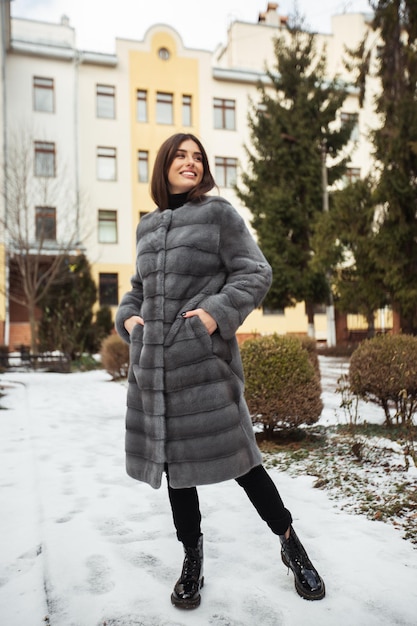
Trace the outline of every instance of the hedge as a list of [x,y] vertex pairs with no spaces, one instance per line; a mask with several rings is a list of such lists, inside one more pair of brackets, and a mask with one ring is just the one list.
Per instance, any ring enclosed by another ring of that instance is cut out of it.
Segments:
[[245,395],[254,424],[262,424],[266,435],[271,438],[274,429],[295,428],[303,424],[313,424],[318,421],[323,407],[317,355],[311,342],[305,342],[305,347],[299,338],[276,334],[246,341],[241,348],[241,352],[245,377]]
[[362,342],[352,355],[349,368],[349,383],[352,393],[383,408],[387,425],[391,425],[394,419],[397,423],[410,422],[417,409],[417,337],[406,335],[388,335],[379,335]]

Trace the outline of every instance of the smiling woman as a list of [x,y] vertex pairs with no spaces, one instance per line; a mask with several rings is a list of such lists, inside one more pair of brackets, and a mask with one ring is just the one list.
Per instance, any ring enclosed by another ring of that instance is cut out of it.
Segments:
[[126,425],[126,465],[129,476],[158,488],[165,473],[177,538],[183,543],[185,555],[182,571],[171,596],[174,607],[194,609],[201,603],[200,590],[203,586],[203,539],[197,486],[234,479],[243,489],[261,517],[281,540],[281,561],[294,572],[296,590],[304,598],[317,601],[325,596],[324,583],[309,559],[291,524],[291,513],[285,507],[273,481],[263,467],[244,394],[243,368],[235,332],[250,312],[260,305],[271,284],[271,268],[237,211],[224,198],[206,195],[215,185],[204,147],[195,135],[179,133],[166,140],[159,149],[152,176],[151,193],[158,208],[141,219],[137,231],[136,273],[132,280],[132,289],[122,299],[116,317],[116,327],[122,338],[130,344]]

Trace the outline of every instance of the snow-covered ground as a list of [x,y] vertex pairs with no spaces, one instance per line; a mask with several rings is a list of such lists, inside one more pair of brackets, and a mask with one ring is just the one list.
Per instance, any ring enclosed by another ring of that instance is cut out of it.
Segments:
[[[7,373],[0,378],[7,394],[0,403],[8,409],[0,412],[0,626],[249,626],[376,626],[413,625],[417,623],[417,550],[392,526],[343,512],[339,503],[329,499],[325,491],[312,488],[313,478],[269,470],[295,520],[293,524],[326,583],[327,597],[319,602],[306,602],[295,593],[292,574],[280,563],[279,541],[258,517],[235,481],[200,488],[205,544],[205,581],[200,608],[186,613],[170,606],[170,593],[181,568],[183,553],[174,533],[165,487],[157,491],[126,476],[124,468],[124,412],[126,385],[112,382],[104,371],[73,374]],[[321,419],[324,424],[347,421],[339,407],[340,397],[334,392],[340,374],[347,369],[342,359],[322,359],[324,412]],[[369,405],[360,408],[368,421],[383,421],[381,411]]]

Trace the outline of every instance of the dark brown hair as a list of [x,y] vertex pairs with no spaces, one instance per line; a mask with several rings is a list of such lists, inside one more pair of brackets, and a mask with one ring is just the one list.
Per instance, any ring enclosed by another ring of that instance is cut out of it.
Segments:
[[169,202],[169,190],[168,173],[171,165],[177,153],[179,147],[185,140],[193,140],[198,146],[202,156],[203,170],[203,176],[201,182],[189,192],[188,200],[200,200],[205,194],[216,186],[215,181],[211,173],[206,152],[200,140],[192,134],[188,133],[177,133],[165,140],[158,151],[153,170],[151,181],[151,197],[161,210],[168,208]]

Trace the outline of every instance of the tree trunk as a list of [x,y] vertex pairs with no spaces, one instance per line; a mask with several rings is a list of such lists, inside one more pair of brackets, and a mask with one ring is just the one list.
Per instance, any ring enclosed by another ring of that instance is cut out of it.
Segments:
[[315,339],[315,334],[314,313],[314,304],[310,302],[306,302],[306,310],[308,325],[308,329],[307,333],[309,337]]
[[367,314],[367,338],[373,338],[375,335],[375,328],[374,313],[373,311]]
[[37,343],[38,345],[37,336],[37,331],[36,308],[34,302],[28,302],[28,312],[30,329],[31,343],[30,347],[31,349],[31,353],[34,354],[37,352]]
[[415,316],[413,315],[405,315],[400,313],[400,322],[401,332],[404,334],[415,335],[417,334],[417,330],[415,322]]

